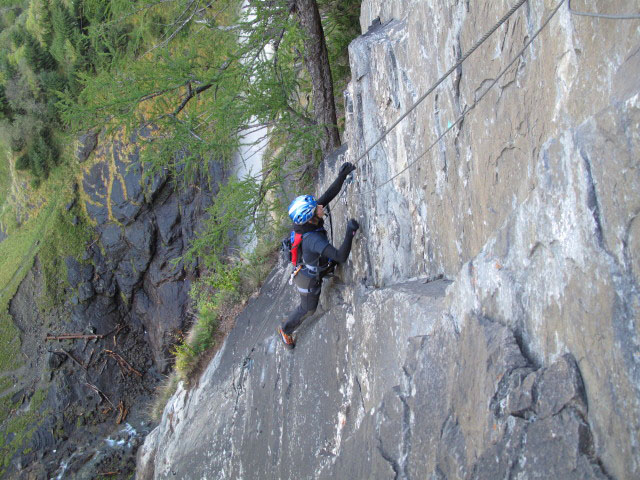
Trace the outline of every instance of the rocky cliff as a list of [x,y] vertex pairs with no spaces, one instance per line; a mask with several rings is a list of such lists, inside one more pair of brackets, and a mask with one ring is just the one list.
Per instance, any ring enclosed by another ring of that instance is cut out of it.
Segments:
[[[525,4],[440,86],[363,159],[361,155],[512,6],[510,2],[448,2],[364,0],[360,17],[364,34],[350,45],[352,80],[345,94],[347,113],[346,147],[324,162],[318,176],[317,194],[332,181],[342,160],[358,161],[358,171],[332,209],[333,235],[340,239],[349,216],[361,223],[350,261],[324,287],[319,311],[297,331],[297,348],[289,353],[273,334],[281,316],[297,302],[282,268],[275,270],[258,297],[251,301],[222,349],[193,390],[179,389],[139,453],[138,478],[637,478],[640,473],[638,435],[640,424],[639,254],[640,170],[640,21],[576,16],[565,2],[521,57],[517,54],[559,4],[534,0]],[[583,8],[606,9],[607,13],[633,13],[634,1],[590,2]],[[432,141],[451,126],[451,131],[429,151]],[[515,63],[493,82],[515,57]]]
[[[76,223],[83,211],[96,235],[82,258],[67,257],[63,259],[66,272],[64,303],[44,311],[34,299],[43,295],[44,277],[38,258],[10,303],[10,313],[21,332],[22,350],[28,364],[13,375],[20,388],[13,398],[23,398],[23,409],[33,409],[35,392],[39,392],[37,410],[42,421],[24,425],[22,434],[31,433],[6,469],[6,478],[97,478],[101,472],[115,472],[123,478],[133,471],[135,451],[148,428],[148,412],[154,390],[170,366],[170,349],[190,322],[188,295],[191,280],[197,273],[197,265],[186,265],[180,260],[213,198],[224,175],[219,164],[212,162],[207,177],[197,178],[188,184],[169,175],[144,176],[140,160],[140,140],[154,134],[146,128],[129,137],[103,138],[91,133],[81,138],[77,155],[84,168],[78,178],[74,201],[66,206]],[[90,337],[65,340],[45,341],[45,337],[64,334],[85,335]]]

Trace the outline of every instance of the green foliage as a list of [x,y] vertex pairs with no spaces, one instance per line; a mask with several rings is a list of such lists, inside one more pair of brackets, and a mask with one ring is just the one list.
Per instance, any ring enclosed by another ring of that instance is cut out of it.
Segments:
[[350,70],[348,52],[348,44],[360,34],[360,0],[318,0],[318,5],[323,17],[323,26],[326,38],[330,64],[334,80],[334,92],[336,96],[336,104],[341,105],[339,99],[350,78]]
[[45,130],[38,133],[33,140],[27,153],[19,157],[16,163],[16,168],[20,170],[29,170],[38,181],[48,177],[51,168],[56,165],[58,159],[57,150],[49,132]]
[[[256,221],[260,222],[259,227],[264,223],[264,209],[259,206],[259,191],[260,185],[254,180],[250,178],[239,180],[232,178],[226,185],[222,185],[212,205],[207,209],[207,217],[201,232],[192,243],[185,257],[186,262],[191,262],[197,258],[204,258],[205,268],[216,270],[224,261],[224,257],[231,254],[230,249],[236,238],[240,238],[242,243],[243,238],[252,235],[252,227]],[[223,285],[226,279],[222,278],[213,282]]]
[[38,299],[39,306],[44,310],[48,310],[63,303],[68,294],[69,288],[65,258],[70,256],[79,260],[84,252],[86,245],[91,240],[91,230],[87,225],[86,221],[81,221],[83,213],[79,207],[75,206],[72,210],[68,211],[64,208],[59,208],[53,213],[52,224],[50,232],[43,240],[40,247],[39,255],[44,281],[44,289],[43,296]]
[[0,21],[7,26],[0,33],[0,123],[0,136],[8,138],[13,151],[24,155],[20,161],[20,166],[31,171],[36,183],[46,178],[51,169],[59,163],[59,153],[50,140],[54,133],[61,128],[57,103],[59,95],[63,94],[74,100],[82,87],[77,78],[80,73],[94,74],[96,69],[107,68],[117,54],[130,48],[130,44],[138,41],[136,36],[130,34],[134,29],[134,25],[126,20],[110,23],[113,16],[131,9],[134,2],[91,0],[27,0],[10,5],[27,7],[22,12],[19,7],[0,12]]
[[[310,88],[308,79],[301,70],[301,53],[305,39],[285,0],[252,3],[254,16],[240,9],[241,0],[217,1],[207,9],[194,10],[190,1],[177,0],[162,4],[162,10],[149,6],[131,6],[130,18],[136,18],[136,28],[128,35],[136,45],[143,45],[154,34],[163,36],[146,50],[130,48],[118,54],[110,45],[110,65],[95,74],[87,71],[78,75],[83,91],[77,99],[70,93],[60,93],[60,105],[65,123],[79,130],[110,123],[115,129],[125,124],[131,132],[142,123],[153,124],[162,134],[149,141],[143,157],[152,170],[169,168],[189,176],[203,167],[210,158],[230,160],[250,128],[269,126],[271,136],[285,138],[290,151],[302,152],[303,157],[315,161],[323,129],[315,124],[301,98]],[[162,30],[150,25],[148,18],[172,18]],[[99,28],[91,38],[103,38]]]
[[14,452],[27,446],[40,423],[48,416],[48,412],[41,412],[40,410],[47,393],[45,390],[39,389],[33,395],[30,402],[28,411],[11,416],[2,426],[0,438],[0,458],[4,460],[0,466],[0,474],[2,474],[2,465],[6,468]]
[[156,393],[149,415],[154,421],[160,421],[164,409],[170,398],[176,391],[180,380],[177,374],[171,373],[161,385],[157,388]]
[[25,27],[30,34],[33,35],[39,44],[43,46],[48,45],[51,32],[51,20],[49,8],[49,2],[46,0],[30,0],[26,15]]
[[259,286],[273,266],[274,252],[277,244],[273,229],[263,236],[252,253],[246,253],[241,257],[235,257],[225,263],[218,264],[217,270],[202,277],[192,285],[191,296],[197,312],[197,319],[187,337],[174,347],[175,369],[179,379],[190,383],[197,372],[204,355],[214,346],[218,327],[222,318],[237,315],[238,309]]
[[7,199],[9,195],[11,186],[11,180],[9,158],[5,148],[0,142],[0,229],[3,227],[2,222],[2,214],[7,205]]
[[26,34],[24,57],[33,71],[48,70],[53,68],[56,66],[54,58],[49,53],[38,41],[38,40],[29,34]]

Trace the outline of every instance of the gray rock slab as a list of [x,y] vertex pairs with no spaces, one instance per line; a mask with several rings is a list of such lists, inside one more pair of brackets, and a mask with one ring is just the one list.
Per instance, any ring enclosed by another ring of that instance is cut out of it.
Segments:
[[99,132],[89,132],[79,136],[78,141],[78,146],[76,152],[76,157],[79,162],[83,162],[87,160],[89,156],[95,149],[97,145],[98,138]]
[[[263,288],[260,296],[251,301],[198,385],[189,391],[180,388],[163,413],[163,419],[140,456],[139,470],[149,478],[411,478],[488,478],[492,475],[507,476],[517,471],[531,479],[550,474],[555,478],[605,478],[595,453],[586,405],[581,400],[580,372],[573,358],[567,355],[547,367],[538,368],[524,356],[511,329],[485,317],[470,317],[459,332],[447,313],[445,297],[451,282],[415,280],[381,289],[363,289],[351,298],[349,289],[338,281],[326,285],[319,310],[296,331],[297,343],[294,351],[286,350],[274,333],[280,316],[295,297],[282,272],[276,270]],[[547,415],[523,415],[537,405]]]
[[[575,16],[564,5],[535,43],[516,59],[516,53],[549,13],[550,4],[539,0],[528,2],[367,156],[359,158],[510,6],[505,3],[364,0],[360,13],[364,34],[349,45],[352,78],[345,95],[347,149],[331,156],[319,171],[317,195],[330,184],[342,162],[360,160],[352,181],[332,206],[334,238],[344,235],[344,219],[354,217],[362,224],[340,281],[325,290],[318,312],[300,328],[297,349],[289,353],[260,329],[266,320],[271,330],[296,300],[276,275],[250,304],[197,388],[179,391],[166,409],[154,442],[153,478],[497,478],[638,478],[640,471],[638,433],[640,426],[638,307],[640,224],[638,218],[639,34],[636,23],[607,21]],[[454,281],[431,298],[416,278],[434,280],[443,276]],[[475,101],[513,57],[516,63],[478,105]],[[425,149],[466,110],[470,114],[428,153]],[[612,2],[611,11],[633,11],[632,1]],[[194,230],[182,228],[185,243]],[[187,208],[181,217],[194,219]]]

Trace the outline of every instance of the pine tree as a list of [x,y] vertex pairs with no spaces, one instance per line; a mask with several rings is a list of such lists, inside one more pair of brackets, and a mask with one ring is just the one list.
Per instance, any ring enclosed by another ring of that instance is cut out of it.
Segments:
[[39,43],[33,36],[26,34],[25,51],[25,57],[28,63],[34,71],[50,70],[56,67],[56,60],[50,55],[48,51],[44,50]]
[[30,0],[30,1],[27,11],[25,26],[27,30],[38,42],[42,48],[46,48],[50,43],[51,29],[52,31],[49,6],[49,2],[46,0]]
[[4,85],[0,85],[0,119],[8,118],[11,119],[12,111],[9,104],[8,100],[6,96],[5,89]]
[[52,40],[49,51],[58,63],[68,72],[73,69],[74,64],[77,60],[78,55],[72,41],[77,26],[75,20],[67,9],[60,1],[56,0],[51,5]]
[[31,168],[31,162],[30,158],[28,154],[22,154],[16,161],[15,165],[16,169],[21,170],[27,170]]

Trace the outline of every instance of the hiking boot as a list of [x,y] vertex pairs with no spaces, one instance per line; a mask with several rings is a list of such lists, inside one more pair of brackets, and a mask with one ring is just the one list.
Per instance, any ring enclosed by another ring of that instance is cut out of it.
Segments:
[[295,347],[295,343],[293,338],[292,336],[285,333],[282,329],[283,328],[279,328],[278,331],[282,340],[285,345],[285,347],[289,349],[293,349]]

